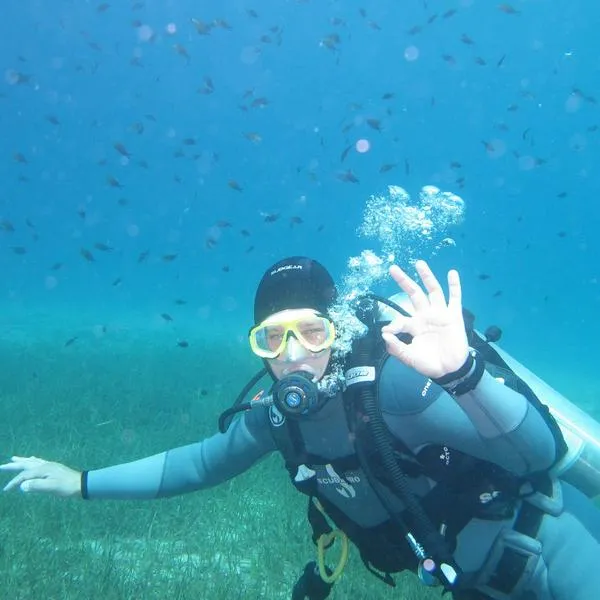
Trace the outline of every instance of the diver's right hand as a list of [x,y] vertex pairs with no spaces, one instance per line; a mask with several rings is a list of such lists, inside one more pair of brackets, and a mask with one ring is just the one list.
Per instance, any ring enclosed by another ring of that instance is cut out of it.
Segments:
[[59,463],[51,462],[32,456],[28,457],[13,456],[10,463],[0,465],[0,471],[21,471],[2,490],[7,491],[19,487],[22,492],[30,492],[45,493],[63,497],[81,497],[81,473]]

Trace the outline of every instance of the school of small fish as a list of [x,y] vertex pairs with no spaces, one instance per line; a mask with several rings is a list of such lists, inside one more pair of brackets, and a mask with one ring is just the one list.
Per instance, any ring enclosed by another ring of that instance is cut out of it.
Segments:
[[[250,65],[264,57],[272,62],[285,49],[291,23],[272,23],[262,17],[261,6],[233,9],[231,19],[209,14],[216,9],[200,5],[184,19],[163,28],[150,24],[150,1],[128,1],[129,21],[126,26],[138,43],[158,49],[162,58],[184,67],[197,103],[193,111],[210,113],[218,103],[244,115],[245,126],[237,135],[247,147],[248,156],[224,159],[222,148],[208,148],[204,128],[191,124],[189,131],[170,133],[169,143],[157,148],[153,131],[169,127],[169,114],[161,114],[149,95],[137,90],[111,90],[117,104],[124,94],[131,95],[129,107],[110,124],[94,115],[78,115],[75,103],[70,110],[61,105],[39,116],[40,141],[35,143],[12,139],[11,154],[3,158],[25,195],[28,184],[46,177],[43,155],[71,134],[74,120],[84,140],[89,137],[90,148],[76,148],[88,164],[91,189],[102,189],[104,199],[125,212],[136,208],[133,170],[152,184],[152,177],[169,177],[174,196],[197,186],[185,173],[190,162],[205,177],[214,178],[228,203],[242,203],[254,197],[256,181],[236,173],[267,145],[271,128],[263,124],[280,118],[285,108],[264,91],[258,76],[255,87],[242,89],[227,78],[217,59],[203,60],[214,44],[237,43],[244,46],[244,55]],[[315,161],[316,151],[290,165],[290,173],[276,176],[289,182],[293,190],[336,182],[342,195],[381,175],[397,176],[399,181],[408,181],[418,168],[411,157],[410,147],[399,138],[397,121],[405,106],[403,91],[406,79],[387,78],[378,89],[337,108],[337,130],[314,129],[321,159]],[[456,29],[454,47],[438,48],[440,64],[460,80],[469,69],[487,70],[481,80],[491,82],[520,58],[510,53],[510,39],[503,50],[486,51],[476,32],[460,31],[461,16],[470,3],[421,1],[421,20],[417,23],[396,23],[373,17],[376,5],[352,8],[339,6],[339,15],[312,24],[314,43],[336,69],[351,51],[353,34],[359,27],[368,31],[373,43],[390,27],[412,48],[428,40],[430,49],[440,28]],[[505,150],[499,148],[497,138],[513,139],[507,156],[517,161],[528,160],[531,170],[543,169],[553,157],[536,148],[537,123],[523,127],[518,116],[524,104],[538,102],[535,85],[523,86],[516,81],[511,99],[471,144],[490,158]],[[231,234],[248,241],[244,253],[251,253],[272,227],[317,234],[326,230],[326,222],[316,222],[295,210],[273,209],[265,198],[256,203],[254,227],[236,220],[237,210],[229,210],[208,225],[202,239],[203,249],[218,256],[219,248]],[[77,31],[79,44],[68,61],[69,76],[93,77],[117,61],[140,74],[155,87],[170,79],[169,73],[153,69],[151,52],[128,55],[124,46],[81,29]],[[36,242],[48,233],[36,225],[37,215],[18,222],[11,214],[10,203],[6,198],[0,206],[0,249],[15,256],[14,260],[26,260]],[[5,71],[4,84],[0,91],[0,116],[11,101],[23,101],[22,90],[44,90],[46,75],[32,71],[25,46],[22,54],[13,57],[13,66]],[[96,240],[83,235],[70,257],[48,261],[48,273],[66,269],[70,261],[85,261],[91,269],[107,256],[121,251],[110,239]],[[569,83],[571,102],[590,111],[585,135],[594,136],[600,129],[596,98],[575,81]],[[512,4],[488,2],[488,19],[519,19],[535,6],[525,2]],[[137,250],[133,259],[139,269],[149,262],[171,265],[179,259],[181,251],[145,249]],[[467,165],[461,156],[447,156],[444,164],[457,191],[469,186]],[[377,167],[369,170],[356,160],[360,153],[369,151],[371,142],[388,141],[389,155],[381,156]],[[96,218],[94,206],[71,198],[73,219],[82,227]],[[105,19],[118,8],[116,3],[105,2],[92,6],[90,18]],[[423,104],[423,115],[434,114],[439,104],[450,100],[431,94]],[[69,15],[61,15],[54,26],[72,35],[78,28]],[[108,283],[114,289],[128,284],[126,274],[115,274]],[[178,107],[176,93],[170,106],[161,104],[162,109],[185,111],[188,107]],[[265,170],[270,158],[261,154],[255,170]],[[561,188],[552,192],[557,199],[566,200],[570,191]],[[159,315],[166,325],[176,321],[169,311]],[[223,274],[235,271],[235,265],[228,263],[220,267]],[[401,59],[390,59],[390,68],[402,69]],[[477,276],[482,283],[494,277],[482,271]],[[320,83],[315,83],[314,93],[326,95]],[[177,347],[188,348],[189,341],[178,338]],[[69,347],[79,339],[73,335],[63,345]],[[554,233],[560,239],[568,237],[566,229]],[[176,298],[174,305],[184,306],[189,300]],[[290,121],[279,126],[293,129],[293,113]],[[313,3],[317,0],[295,0],[298,5]],[[503,290],[497,289],[489,295],[500,298]],[[218,210],[219,201],[211,200],[211,209]],[[550,75],[560,76],[558,64]],[[202,191],[193,191],[194,199],[201,197]],[[256,226],[268,230],[257,235]],[[210,64],[213,72],[202,72]]]

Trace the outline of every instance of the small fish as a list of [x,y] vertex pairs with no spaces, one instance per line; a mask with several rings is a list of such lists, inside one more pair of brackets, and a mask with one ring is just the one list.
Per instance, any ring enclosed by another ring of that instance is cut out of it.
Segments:
[[233,226],[232,225],[229,221],[223,220],[219,220],[218,222],[217,220],[216,226],[222,229],[230,228]]
[[173,322],[174,319],[167,313],[161,313],[161,318],[167,322]]
[[10,248],[13,253],[17,255],[24,255],[27,253],[27,249],[25,247],[21,246],[11,246]]
[[340,162],[344,162],[349,152],[352,148],[354,146],[350,145],[349,146],[345,148],[340,157]]
[[120,285],[122,283],[122,279],[119,277],[112,282],[112,287],[116,287]]
[[131,154],[121,142],[115,142],[114,144],[113,142],[113,147],[118,153],[127,158],[131,158]]
[[14,152],[13,157],[16,162],[24,164],[28,164],[28,161],[22,152]]
[[243,189],[237,181],[233,180],[229,180],[228,182],[228,186],[232,189],[236,191],[241,192],[243,191]]
[[359,183],[359,179],[356,176],[351,170],[347,170],[347,171],[339,173],[336,176],[337,179],[343,182],[358,183]]
[[178,340],[177,342],[177,346],[183,348],[188,348],[189,346],[189,345],[188,341],[184,340]]
[[31,79],[30,75],[19,72],[15,72],[11,74],[11,83],[13,82],[17,84],[18,85],[24,85],[30,83]]
[[339,35],[336,33],[328,35],[320,40],[319,45],[330,50],[335,51],[337,50],[337,47],[341,40]]
[[88,262],[95,262],[95,258],[94,257],[90,251],[84,248],[80,248],[80,255]]
[[245,229],[242,229],[240,232],[240,234],[244,237],[250,237],[250,235],[251,235],[249,231]]
[[505,14],[512,15],[520,14],[520,10],[515,9],[512,5],[504,3],[497,6],[498,10],[499,10]]
[[367,118],[366,121],[367,125],[373,129],[379,132],[381,132],[382,131],[381,126],[381,122],[377,119],[371,118]]
[[483,273],[482,273],[478,275],[478,279],[482,280],[482,281],[490,279],[490,275]]
[[143,134],[145,130],[144,124],[141,122],[137,121],[132,124],[130,128],[133,132],[139,135]]
[[149,250],[145,250],[138,255],[137,263],[139,264],[145,262],[149,254]]
[[79,339],[78,336],[74,336],[69,339],[64,343],[64,347],[68,347],[72,345],[73,343]]
[[232,28],[230,24],[225,20],[223,19],[218,18],[213,20],[213,23],[214,27],[223,28],[221,29],[231,30]]
[[301,217],[297,216],[294,216],[290,217],[290,227],[293,227],[294,225],[298,225],[303,223],[303,219]]
[[263,108],[269,104],[269,102],[267,98],[261,97],[253,100],[250,105],[253,108]]
[[174,302],[175,304],[180,306],[188,304],[187,303],[187,301],[183,299],[176,299]]
[[185,58],[186,62],[188,62],[189,63],[191,58],[187,50],[183,45],[179,44],[174,44],[173,47],[176,52],[176,53]]
[[397,166],[397,163],[387,163],[382,165],[379,169],[379,173],[384,173],[388,172]]
[[52,271],[56,271],[60,270],[63,266],[63,263],[61,262],[56,262],[58,263],[54,263],[51,268]]
[[0,222],[0,230],[4,231],[5,232],[12,233],[16,230],[15,229],[13,225],[9,220],[5,219],[1,219]]
[[259,133],[255,132],[244,132],[243,135],[246,139],[254,143],[258,143],[262,142],[262,137]]
[[491,153],[495,152],[495,148],[493,144],[490,142],[483,140],[481,140],[481,142],[487,152]]
[[474,45],[474,43],[473,39],[468,36],[467,34],[463,33],[460,38],[460,41],[465,44],[468,45]]
[[172,262],[177,258],[178,254],[174,253],[176,254],[166,254],[161,257],[161,260],[164,262]]
[[115,249],[114,248],[106,244],[101,242],[94,243],[94,247],[99,250],[105,252],[111,252]]
[[198,19],[192,18],[191,21],[195,28],[197,33],[200,35],[209,35],[212,28],[212,24],[208,24]]
[[50,123],[57,126],[60,125],[60,120],[59,122],[58,118],[53,115],[46,115],[45,119]]
[[107,176],[106,180],[108,185],[111,187],[116,188],[122,189],[123,187],[121,183],[114,177],[112,176]]
[[279,218],[280,217],[280,213],[272,213],[260,212],[261,216],[262,216],[265,223],[272,223],[276,222]]
[[226,273],[230,272],[230,267],[227,265],[226,265],[222,267],[222,271]]

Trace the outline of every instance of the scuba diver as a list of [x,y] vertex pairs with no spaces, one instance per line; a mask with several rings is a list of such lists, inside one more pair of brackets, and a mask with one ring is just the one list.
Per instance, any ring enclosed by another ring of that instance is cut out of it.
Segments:
[[[462,308],[460,276],[453,270],[448,273],[448,297],[425,261],[415,263],[422,287],[394,264],[389,273],[408,298],[408,309],[377,297],[358,298],[352,307],[366,332],[353,340],[350,353],[335,352],[341,333],[331,307],[337,299],[336,285],[324,267],[308,257],[290,257],[267,269],[254,296],[254,324],[249,333],[250,348],[264,362],[264,368],[246,387],[238,400],[219,420],[220,432],[206,440],[125,464],[82,472],[34,457],[14,456],[1,470],[17,473],[4,488],[90,499],[155,499],[212,487],[242,473],[270,452],[281,452],[293,485],[308,497],[308,514],[318,559],[308,562],[292,590],[292,600],[324,600],[343,570],[350,542],[356,546],[367,569],[390,586],[395,586],[393,574],[410,569],[424,584],[441,586],[456,599],[589,600],[600,590],[600,512],[585,493],[556,474],[556,467],[570,452],[556,419],[529,387],[472,327],[472,318]],[[272,385],[249,400],[243,398],[264,373],[272,377]],[[338,565],[326,564],[329,547],[341,547]],[[392,318],[382,319],[381,300],[395,311]]]

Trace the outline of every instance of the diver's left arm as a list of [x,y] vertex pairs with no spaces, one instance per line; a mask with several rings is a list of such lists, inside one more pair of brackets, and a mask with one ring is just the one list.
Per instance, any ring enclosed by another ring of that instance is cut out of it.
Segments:
[[485,443],[489,459],[510,471],[522,475],[546,469],[552,466],[556,457],[556,444],[552,433],[542,416],[525,397],[494,378],[485,370],[479,381],[472,390],[460,395],[451,394],[452,398],[463,410]]
[[409,369],[398,361],[391,358],[385,362],[379,380],[379,396],[382,413],[392,434],[403,442],[415,454],[432,444],[454,449],[468,455],[492,462],[517,475],[523,475],[546,469],[554,462],[556,449],[553,435],[542,416],[525,397],[495,379],[486,371],[473,389],[462,395],[451,394],[425,376]]

